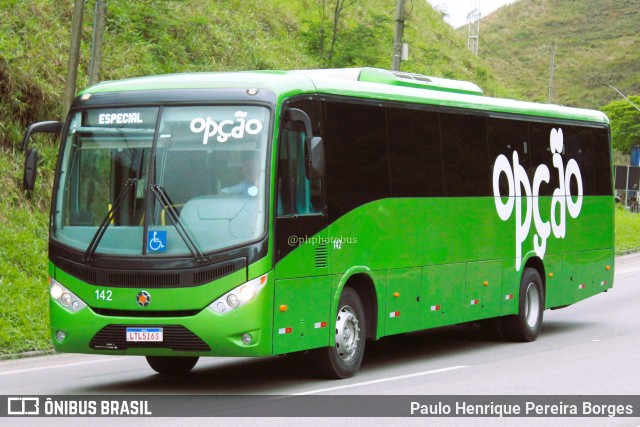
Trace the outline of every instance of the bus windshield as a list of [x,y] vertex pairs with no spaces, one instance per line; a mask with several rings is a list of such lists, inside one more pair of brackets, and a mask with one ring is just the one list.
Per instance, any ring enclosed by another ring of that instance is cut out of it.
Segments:
[[92,254],[170,256],[212,252],[254,241],[264,235],[265,227],[267,138],[269,133],[269,109],[257,106],[226,106],[189,106],[99,109],[73,112],[62,151],[54,212],[53,237],[65,245]]

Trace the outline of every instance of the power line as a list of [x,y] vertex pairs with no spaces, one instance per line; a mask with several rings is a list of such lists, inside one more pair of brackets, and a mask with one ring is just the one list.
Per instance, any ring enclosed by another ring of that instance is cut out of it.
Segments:
[[640,107],[639,107],[634,103],[618,89],[612,85],[607,83],[602,83],[605,85],[611,88],[617,92],[619,94],[633,106],[639,111],[640,111]]

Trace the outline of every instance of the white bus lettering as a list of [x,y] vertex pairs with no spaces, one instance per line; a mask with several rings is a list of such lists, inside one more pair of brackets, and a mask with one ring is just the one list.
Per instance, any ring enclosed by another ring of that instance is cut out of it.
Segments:
[[129,113],[100,113],[98,116],[98,122],[100,125],[119,124],[143,123],[139,112],[133,112]]
[[[246,120],[248,112],[237,111],[235,114],[236,121],[224,120],[219,123],[211,119],[211,117],[193,119],[190,124],[190,130],[194,133],[203,133],[203,145],[208,144],[209,138],[217,135],[217,141],[224,144],[230,137],[236,139],[242,139],[245,133],[252,135],[258,134],[263,129],[263,123],[256,119]],[[228,128],[235,124],[231,129]]]
[[[572,158],[567,162],[566,169],[563,163],[561,153],[563,149],[563,134],[561,129],[552,129],[550,136],[550,148],[553,155],[552,162],[558,173],[558,188],[554,189],[550,210],[549,221],[544,221],[540,213],[538,198],[541,184],[550,182],[550,172],[548,167],[543,164],[538,166],[535,172],[532,186],[529,181],[526,171],[520,163],[517,151],[513,151],[513,161],[511,165],[506,155],[499,155],[494,163],[493,180],[494,201],[498,215],[502,221],[510,220],[515,207],[515,268],[519,272],[522,261],[522,248],[529,235],[533,218],[535,230],[533,241],[534,250],[539,257],[543,259],[546,249],[546,242],[552,233],[558,239],[564,238],[566,234],[566,211],[573,218],[577,218],[581,211],[583,195],[583,187],[580,169],[576,161]],[[503,202],[499,182],[502,175],[506,177],[508,185],[507,201]],[[570,185],[572,177],[577,183],[577,193],[575,197],[571,193]],[[527,204],[523,213],[523,203]]]
[[545,165],[539,165],[535,172],[533,186],[533,203],[534,221],[537,234],[534,235],[534,250],[540,254],[544,254],[546,250],[546,241],[551,233],[551,226],[549,221],[543,221],[540,215],[538,200],[540,186],[542,182],[548,183],[550,179],[550,175],[548,167]]

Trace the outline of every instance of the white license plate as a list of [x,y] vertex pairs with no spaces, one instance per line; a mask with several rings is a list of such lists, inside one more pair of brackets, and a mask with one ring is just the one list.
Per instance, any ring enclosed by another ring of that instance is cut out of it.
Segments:
[[163,328],[126,328],[126,342],[163,342]]

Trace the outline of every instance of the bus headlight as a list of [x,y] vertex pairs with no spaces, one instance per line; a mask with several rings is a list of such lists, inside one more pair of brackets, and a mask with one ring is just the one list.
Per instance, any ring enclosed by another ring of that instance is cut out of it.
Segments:
[[72,312],[76,312],[86,307],[86,304],[78,297],[55,280],[52,278],[50,278],[50,294],[51,298],[68,310]]
[[266,274],[243,284],[226,293],[209,305],[209,308],[215,312],[220,313],[225,313],[236,309],[248,303],[256,298],[259,293],[264,287],[267,281],[267,274]]
[[226,301],[229,307],[234,308],[236,308],[237,307],[239,303],[239,299],[237,295],[235,293],[229,294],[226,299]]

